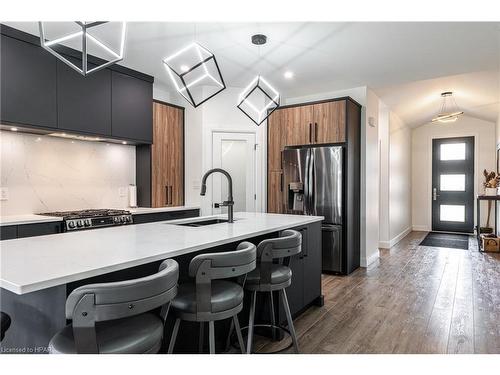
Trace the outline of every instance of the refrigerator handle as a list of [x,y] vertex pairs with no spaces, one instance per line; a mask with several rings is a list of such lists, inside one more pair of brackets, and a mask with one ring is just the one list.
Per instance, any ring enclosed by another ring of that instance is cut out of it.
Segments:
[[309,172],[309,177],[308,175],[309,183],[309,190],[310,202],[309,204],[310,210],[309,210],[311,215],[316,215],[315,199],[314,195],[315,175],[315,171],[314,173],[315,167],[314,152],[311,148],[311,154]]
[[310,150],[307,150],[305,166],[304,181],[304,213],[305,215],[309,215],[309,209],[308,211],[309,201],[309,176]]

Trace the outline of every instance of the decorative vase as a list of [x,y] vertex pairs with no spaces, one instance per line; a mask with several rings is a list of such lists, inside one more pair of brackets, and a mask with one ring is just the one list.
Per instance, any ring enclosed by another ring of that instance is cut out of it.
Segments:
[[485,195],[488,196],[496,196],[497,194],[497,188],[485,188]]

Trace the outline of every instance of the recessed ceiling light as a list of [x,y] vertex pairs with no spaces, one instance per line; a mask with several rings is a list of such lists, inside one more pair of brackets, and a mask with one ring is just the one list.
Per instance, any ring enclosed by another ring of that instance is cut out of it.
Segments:
[[290,79],[294,77],[294,73],[291,71],[287,71],[284,73],[284,77],[287,79]]
[[18,128],[14,127],[11,127],[10,130],[13,131],[18,131]]
[[185,72],[189,70],[189,67],[186,65],[181,65],[180,68],[182,72]]
[[126,141],[122,141],[123,146],[124,145],[127,145],[127,142]]

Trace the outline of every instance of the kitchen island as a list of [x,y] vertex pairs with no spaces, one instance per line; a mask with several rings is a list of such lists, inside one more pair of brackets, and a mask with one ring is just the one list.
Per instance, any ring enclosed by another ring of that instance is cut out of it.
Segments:
[[43,352],[53,334],[66,324],[64,309],[67,295],[78,286],[96,282],[114,281],[143,276],[157,271],[158,264],[164,259],[174,258],[180,263],[180,281],[187,280],[187,269],[190,259],[202,252],[234,250],[238,243],[245,240],[257,243],[263,239],[277,236],[279,231],[291,228],[299,230],[303,235],[303,253],[291,260],[293,274],[292,285],[288,289],[291,311],[296,315],[312,304],[321,302],[321,225],[322,217],[257,213],[235,213],[235,222],[195,227],[180,225],[185,223],[205,220],[209,217],[124,226],[3,241],[0,250],[0,267],[1,309],[12,317],[12,326],[2,344],[2,352]]

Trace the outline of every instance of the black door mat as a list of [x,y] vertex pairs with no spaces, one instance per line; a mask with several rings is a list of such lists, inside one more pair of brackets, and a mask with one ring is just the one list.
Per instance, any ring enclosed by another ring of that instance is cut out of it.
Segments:
[[440,247],[467,250],[469,249],[469,236],[467,235],[447,233],[430,232],[424,239],[420,244],[420,246]]

